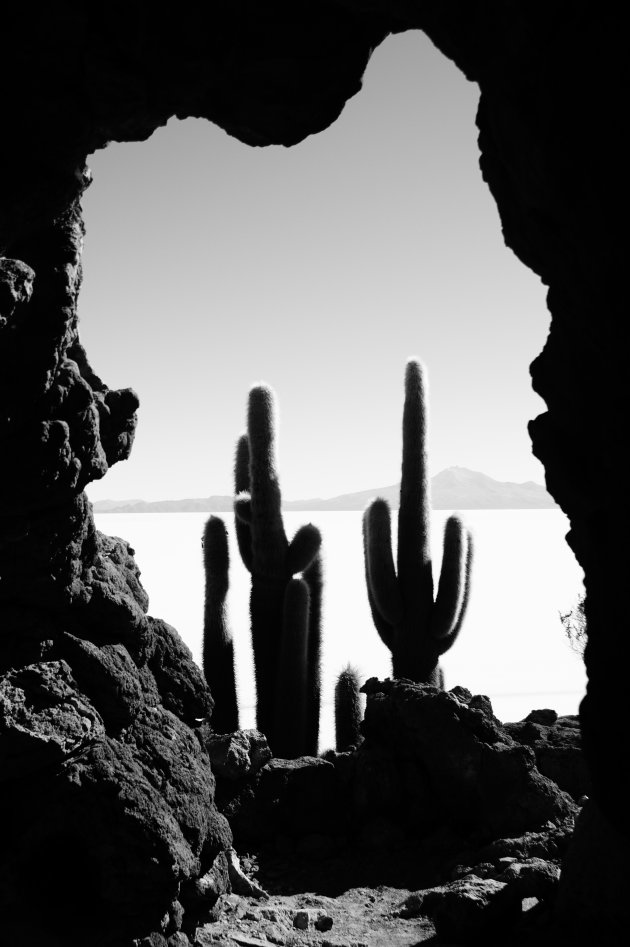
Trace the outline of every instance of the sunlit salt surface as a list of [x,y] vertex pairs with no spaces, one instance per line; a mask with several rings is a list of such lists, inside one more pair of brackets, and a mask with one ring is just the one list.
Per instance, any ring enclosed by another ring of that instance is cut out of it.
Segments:
[[[576,713],[586,683],[582,660],[570,649],[558,615],[574,607],[582,590],[582,573],[564,539],[569,526],[565,516],[558,510],[474,510],[461,513],[474,535],[475,551],[471,599],[464,626],[454,647],[442,658],[447,688],[459,684],[490,697],[496,715],[503,720],[519,720],[533,708],[552,707],[560,713]],[[361,531],[361,512],[285,512],[283,521],[290,537],[301,524],[313,521],[322,531],[325,567],[322,680],[322,710],[320,750],[334,745],[333,696],[335,677],[348,662],[356,665],[363,677],[391,675],[390,656],[374,628],[366,596]],[[127,539],[135,550],[142,582],[150,597],[149,613],[164,619],[176,628],[197,661],[201,663],[204,586],[201,537],[207,513],[170,514],[99,514],[94,517],[99,530]],[[255,698],[249,624],[249,576],[238,554],[231,514],[221,514],[229,529],[231,566],[228,610],[234,640],[242,727],[255,727]],[[442,532],[449,510],[432,513],[432,543],[436,578],[441,557]]]

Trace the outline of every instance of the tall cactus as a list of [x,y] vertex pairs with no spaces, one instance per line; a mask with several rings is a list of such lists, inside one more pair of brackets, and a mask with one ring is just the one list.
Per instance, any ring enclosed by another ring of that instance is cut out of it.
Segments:
[[361,741],[360,725],[362,717],[362,713],[360,697],[360,680],[358,671],[349,664],[338,677],[334,692],[335,714],[335,730],[336,750],[340,753],[357,746]]
[[364,556],[368,596],[374,622],[381,639],[391,651],[394,676],[443,686],[443,677],[438,664],[440,656],[452,646],[460,630],[468,603],[473,547],[471,535],[458,516],[450,516],[445,525],[442,567],[435,601],[430,546],[430,517],[429,480],[426,455],[427,399],[422,367],[418,361],[410,360],[406,366],[403,420],[403,451],[398,530],[397,571],[394,565],[391,541],[391,514],[387,500],[377,497],[366,510],[363,519]]
[[215,703],[212,718],[213,727],[217,732],[228,733],[239,729],[239,719],[235,675],[233,641],[228,627],[226,609],[226,597],[229,585],[229,557],[227,531],[224,522],[218,517],[210,516],[205,525],[203,536],[203,554],[205,573],[205,597],[203,643],[203,671]]
[[295,758],[306,753],[308,710],[308,653],[310,596],[307,582],[301,578],[292,578],[287,585],[284,598],[282,638],[280,647],[276,683],[274,750],[277,756],[288,759]]
[[319,745],[320,708],[321,704],[321,665],[323,570],[322,556],[319,552],[303,573],[303,578],[307,584],[309,592],[309,620],[307,658],[307,707],[306,734],[303,754],[317,756]]
[[[235,514],[237,539],[243,562],[252,575],[250,607],[257,699],[256,719],[258,728],[264,732],[274,753],[283,742],[283,726],[289,726],[289,721],[282,721],[276,711],[276,697],[278,690],[278,674],[287,609],[291,611],[285,598],[293,576],[308,569],[318,555],[321,542],[319,530],[311,524],[300,527],[290,543],[285,533],[281,510],[281,494],[275,463],[274,395],[271,387],[260,385],[252,388],[249,395],[247,434],[241,437],[237,445],[235,468]],[[293,652],[293,673],[302,676],[303,670],[295,656],[297,651]]]

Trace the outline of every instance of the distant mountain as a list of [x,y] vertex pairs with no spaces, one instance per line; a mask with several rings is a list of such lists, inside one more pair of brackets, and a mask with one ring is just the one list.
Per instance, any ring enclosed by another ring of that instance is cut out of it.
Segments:
[[104,500],[96,501],[93,505],[94,511],[102,513],[116,511],[118,512],[120,507],[124,504],[125,506],[141,502],[143,502],[137,499],[132,499],[123,501],[117,500],[106,499]]
[[482,473],[459,467],[450,467],[433,477],[431,482],[432,506],[436,509],[534,509],[557,508],[557,505],[543,486],[531,481],[523,483],[499,482]]
[[[531,481],[523,483],[499,482],[482,473],[459,467],[450,467],[433,477],[431,483],[432,509],[462,510],[467,509],[550,509],[558,507],[544,487]],[[125,501],[96,501],[93,505],[95,513],[161,513],[184,512],[232,512],[232,496],[213,496],[206,498],[197,498],[146,502],[141,500]],[[344,511],[363,510],[371,499],[377,496],[386,498],[395,510],[399,504],[399,483],[385,487],[372,489],[325,499],[319,498],[283,502],[283,508],[287,510],[324,511]]]

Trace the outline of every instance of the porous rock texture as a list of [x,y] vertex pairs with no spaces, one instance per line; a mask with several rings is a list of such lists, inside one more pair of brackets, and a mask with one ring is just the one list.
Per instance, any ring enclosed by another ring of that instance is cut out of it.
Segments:
[[[122,759],[169,783],[169,766],[158,766],[157,727],[149,721],[170,713],[191,749],[189,778],[206,757],[189,742],[193,694],[209,697],[173,633],[145,617],[146,603],[128,545],[96,533],[82,487],[129,454],[138,402],[131,390],[111,391],[94,374],[77,337],[75,302],[80,283],[81,221],[77,202],[90,179],[86,157],[109,141],[143,140],[173,115],[209,118],[249,145],[293,144],[334,122],[348,97],[356,93],[372,49],[391,32],[421,28],[481,89],[478,117],[481,170],[497,202],[506,243],[549,286],[550,332],[543,351],[532,366],[533,384],[548,407],[530,426],[535,452],[545,464],[547,487],[571,520],[570,543],[585,573],[588,689],[579,714],[592,789],[592,806],[613,833],[629,833],[625,738],[613,724],[624,719],[628,659],[627,608],[624,599],[628,513],[616,490],[627,408],[624,332],[627,276],[620,235],[626,212],[620,196],[627,166],[623,134],[625,36],[615,6],[553,0],[544,4],[490,0],[273,0],[163,8],[144,2],[78,6],[63,0],[37,10],[16,3],[3,10],[0,64],[3,144],[0,154],[0,489],[0,655],[4,694],[23,695],[27,726],[7,711],[0,734],[21,761],[15,770],[3,755],[2,829],[13,850],[36,842],[24,812],[54,811],[57,826],[84,797],[116,835],[126,823],[136,843],[144,821],[109,789],[108,777]],[[162,840],[170,854],[159,862],[157,889],[169,898],[177,882],[207,862],[203,827],[183,813],[196,797],[186,788],[179,804],[165,803],[175,822]],[[6,844],[0,854],[2,902],[7,917],[24,908],[26,879],[9,883]],[[85,863],[107,864],[104,828],[93,846],[83,837]],[[130,663],[139,671],[114,701],[112,682]],[[124,885],[99,879],[99,899],[123,898]],[[37,769],[40,750],[47,766],[21,790],[20,766]],[[578,895],[571,901],[573,912],[598,908]],[[587,885],[587,871],[570,874],[574,885]],[[73,774],[84,764],[90,778]]]
[[504,837],[513,837],[572,820],[578,809],[571,797],[538,771],[533,748],[514,739],[493,714],[489,699],[458,686],[447,692],[407,681],[371,679],[362,687],[368,697],[362,731],[365,738],[358,749],[350,753],[327,753],[325,759],[306,757],[295,760],[272,760],[256,772],[232,772],[218,778],[217,801],[220,809],[227,814],[239,843],[260,845],[284,836],[293,848],[305,849],[326,838],[330,850],[349,839],[367,851],[405,846],[413,840],[424,848],[426,840],[437,833],[450,836],[449,846],[482,845]]
[[[20,262],[0,260],[0,382],[3,398],[0,425],[3,446],[0,557],[0,898],[4,919],[2,937],[15,933],[21,942],[47,942],[57,934],[63,943],[119,944],[168,924],[174,902],[191,900],[195,879],[209,870],[231,843],[230,826],[214,805],[214,775],[196,734],[197,722],[211,715],[212,699],[202,675],[174,629],[146,614],[148,601],[128,542],[98,533],[82,487],[131,451],[138,401],[132,390],[110,391],[91,370],[77,336],[76,301],[81,278],[82,219],[76,202],[50,225],[19,243]],[[206,897],[208,910],[228,884]]]
[[[217,779],[217,806],[229,816],[238,849],[257,852],[255,871],[270,900],[222,898],[213,921],[202,928],[199,944],[231,937],[240,942],[296,943],[286,929],[300,926],[304,944],[324,944],[325,939],[302,907],[327,909],[335,944],[417,944],[437,933],[440,943],[488,943],[493,936],[501,943],[538,943],[542,932],[550,933],[550,914],[558,892],[560,861],[567,848],[578,807],[564,791],[537,770],[534,749],[513,739],[493,714],[489,699],[458,686],[447,693],[410,682],[372,679],[366,683],[367,705],[361,746],[353,752],[326,754],[326,759],[271,760],[261,768],[225,767]],[[223,747],[235,742],[226,737],[219,740]],[[522,911],[525,900],[533,912]]]

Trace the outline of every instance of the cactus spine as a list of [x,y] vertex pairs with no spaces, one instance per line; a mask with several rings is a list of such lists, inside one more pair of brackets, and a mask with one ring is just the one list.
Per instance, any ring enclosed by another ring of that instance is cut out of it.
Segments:
[[406,366],[403,420],[403,452],[398,525],[397,570],[394,565],[391,542],[391,512],[386,500],[377,497],[366,510],[363,519],[364,556],[368,597],[375,625],[382,640],[391,651],[394,676],[444,686],[438,658],[452,646],[461,628],[468,601],[473,550],[472,537],[458,516],[450,516],[445,525],[442,567],[435,601],[430,548],[430,519],[429,480],[426,454],[427,398],[422,366],[415,360],[410,360]]
[[229,557],[227,531],[224,523],[219,517],[210,516],[205,525],[203,536],[203,553],[206,585],[205,590],[203,645],[203,671],[215,703],[212,718],[213,727],[217,732],[228,733],[239,729],[239,722],[235,675],[233,643],[227,622],[226,597],[229,585]]
[[360,696],[360,678],[357,670],[349,664],[339,675],[335,688],[335,725],[336,747],[337,752],[343,752],[352,747],[356,747],[361,741],[360,727],[362,716]]
[[[275,463],[274,394],[269,386],[259,385],[251,389],[249,396],[247,434],[241,437],[237,445],[235,468],[235,515],[237,539],[242,558],[252,577],[250,608],[257,700],[256,725],[267,736],[272,752],[277,755],[293,722],[277,711],[278,696],[284,688],[293,689],[293,676],[308,682],[306,667],[309,652],[307,619],[306,649],[284,645],[283,640],[289,632],[287,622],[299,613],[294,601],[304,592],[297,592],[291,577],[308,569],[318,555],[321,542],[319,530],[310,523],[301,527],[289,543],[285,532],[281,510],[281,494]],[[303,614],[299,614],[297,635],[301,635]],[[278,670],[283,652],[281,680]]]

